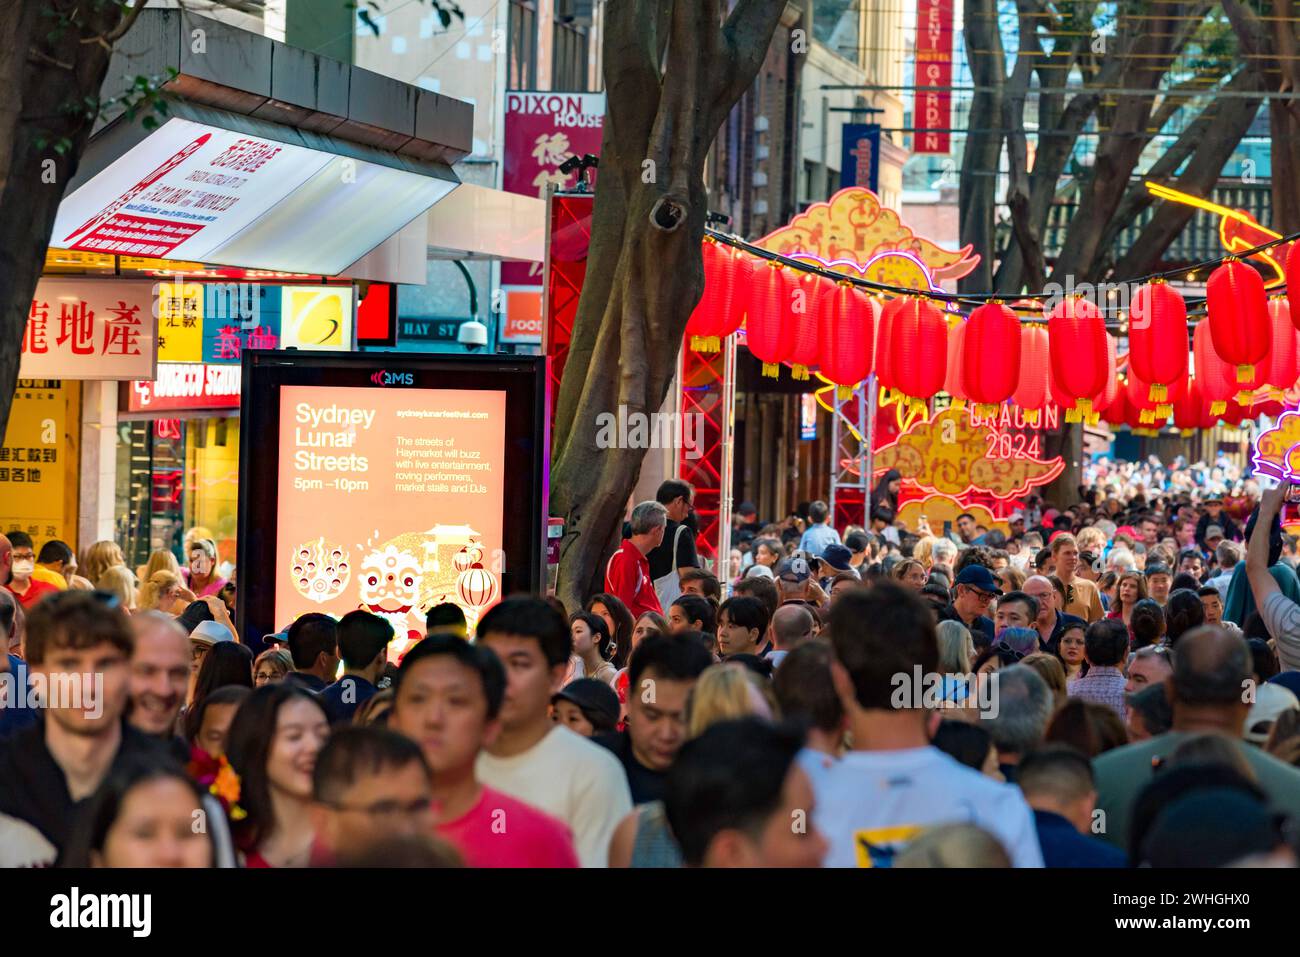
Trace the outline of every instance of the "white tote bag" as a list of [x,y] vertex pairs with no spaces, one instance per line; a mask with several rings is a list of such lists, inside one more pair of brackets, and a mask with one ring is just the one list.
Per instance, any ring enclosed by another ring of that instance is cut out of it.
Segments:
[[669,572],[654,581],[654,586],[662,610],[666,614],[673,601],[682,594],[677,565],[677,558],[680,536],[689,529],[683,524],[679,524],[673,539],[671,555],[671,566]]

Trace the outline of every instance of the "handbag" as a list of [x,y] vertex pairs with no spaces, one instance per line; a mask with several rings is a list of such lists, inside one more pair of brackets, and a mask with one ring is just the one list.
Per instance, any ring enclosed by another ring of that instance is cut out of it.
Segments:
[[668,573],[654,580],[653,584],[658,597],[661,609],[665,612],[682,593],[677,565],[678,546],[681,534],[688,530],[685,524],[679,524],[673,539],[671,555],[671,566]]

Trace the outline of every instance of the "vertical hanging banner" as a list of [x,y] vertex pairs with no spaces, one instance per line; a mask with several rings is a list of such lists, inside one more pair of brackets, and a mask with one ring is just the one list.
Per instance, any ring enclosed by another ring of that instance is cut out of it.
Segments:
[[877,124],[845,123],[842,130],[841,188],[864,187],[878,193],[881,127]]
[[915,51],[915,93],[913,152],[919,154],[950,154],[952,57],[953,27],[953,0],[918,0]]

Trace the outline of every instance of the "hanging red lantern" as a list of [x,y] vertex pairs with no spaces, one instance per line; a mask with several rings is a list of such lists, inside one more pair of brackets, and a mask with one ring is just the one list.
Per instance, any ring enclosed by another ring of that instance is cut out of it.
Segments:
[[792,295],[791,320],[794,326],[794,336],[788,361],[792,367],[792,377],[797,380],[809,380],[809,368],[819,365],[820,316],[821,298],[830,297],[834,288],[833,284],[816,273],[804,272],[797,275],[797,283]]
[[721,339],[736,330],[727,328],[734,314],[732,306],[733,295],[737,292],[743,295],[745,289],[736,290],[733,281],[733,259],[728,248],[707,236],[702,245],[705,284],[701,300],[691,314],[686,327],[687,341],[692,349],[699,352],[718,352],[721,347]]
[[1300,356],[1297,352],[1296,329],[1292,324],[1290,307],[1286,299],[1279,296],[1269,300],[1268,305],[1272,330],[1272,344],[1268,355],[1264,380],[1266,384],[1285,391],[1292,388],[1300,375]]
[[957,321],[949,327],[946,364],[947,366],[943,390],[951,396],[958,407],[964,406],[970,397],[965,385],[965,372],[963,362],[964,345],[969,331],[969,324],[958,317]]
[[1118,367],[1117,340],[1107,332],[1106,339],[1108,362],[1108,374],[1106,387],[1102,394],[1094,404],[1093,415],[1103,411],[1113,403],[1120,390],[1120,385],[1117,371]]
[[791,270],[774,261],[770,261],[757,269],[748,305],[746,320],[747,343],[749,350],[762,364],[762,376],[778,378],[780,363],[787,360],[793,347],[795,325],[790,320],[791,296],[795,277],[791,277]]
[[1133,299],[1129,322],[1130,362],[1136,374],[1150,385],[1150,399],[1163,402],[1167,395],[1167,386],[1187,377],[1188,355],[1188,332],[1186,306],[1182,296],[1162,279],[1140,287]]
[[1140,420],[1145,424],[1162,418],[1166,419],[1174,413],[1174,404],[1185,398],[1187,386],[1187,378],[1181,378],[1169,387],[1163,400],[1150,399],[1151,385],[1134,372],[1130,364],[1127,387],[1129,404],[1139,410]]
[[1127,397],[1127,383],[1125,377],[1117,377],[1117,384],[1116,393],[1113,399],[1101,413],[1101,418],[1111,426],[1118,426],[1127,425],[1132,413]]
[[1287,297],[1290,308],[1290,317],[1297,330],[1300,330],[1300,241],[1292,241],[1287,255],[1285,267],[1285,278],[1287,290]]
[[1031,424],[1037,425],[1039,412],[1048,405],[1048,372],[1050,365],[1050,351],[1047,329],[1036,322],[1022,326],[1021,335],[1020,364],[1019,380],[1013,395],[1013,403],[1023,410]]
[[891,366],[896,388],[913,399],[913,406],[920,405],[943,389],[947,370],[948,325],[942,312],[929,300],[911,296],[905,297],[890,335]]
[[820,346],[820,374],[838,387],[837,393],[841,399],[847,398],[852,388],[871,374],[874,356],[874,340],[878,323],[879,306],[862,289],[846,281],[836,283],[831,293],[822,297],[819,312]]
[[897,324],[899,315],[908,301],[901,297],[888,300],[882,308],[879,321],[875,354],[877,379],[879,387],[892,390],[897,387],[893,373],[893,357],[891,345],[893,332]]
[[996,411],[994,407],[1011,397],[1016,391],[1021,367],[1021,322],[1012,309],[1001,303],[990,302],[975,308],[964,324],[966,330],[961,355],[967,396],[980,406],[981,415],[991,415]]
[[1263,360],[1269,351],[1272,329],[1264,283],[1260,273],[1240,260],[1228,259],[1210,274],[1206,287],[1208,320],[1214,350],[1223,360],[1236,367],[1237,383],[1246,383],[1251,375],[1251,366]]
[[1066,421],[1078,421],[1091,414],[1093,400],[1106,389],[1108,375],[1104,320],[1095,305],[1078,295],[1063,300],[1052,309],[1048,317],[1049,339],[1052,373],[1061,396],[1068,401]]
[[1185,433],[1200,429],[1211,428],[1215,420],[1208,414],[1208,406],[1199,383],[1193,377],[1189,381],[1183,395],[1174,405],[1174,418],[1176,426]]
[[1209,322],[1201,321],[1195,326],[1192,337],[1195,374],[1212,414],[1218,416],[1225,412],[1228,399],[1232,398],[1237,390],[1235,370],[1213,350]]

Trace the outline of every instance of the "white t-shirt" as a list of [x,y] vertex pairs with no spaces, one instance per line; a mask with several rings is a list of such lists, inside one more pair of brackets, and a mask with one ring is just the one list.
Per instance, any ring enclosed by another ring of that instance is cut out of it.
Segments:
[[624,768],[611,752],[565,727],[557,725],[537,744],[527,751],[508,758],[496,758],[485,751],[480,753],[476,765],[477,778],[484,784],[530,805],[566,823],[572,832],[576,850],[582,867],[607,867],[610,840],[617,826],[633,807]]
[[1016,786],[1001,783],[965,766],[932,746],[911,749],[873,752],[852,751],[835,761],[820,753],[805,749],[799,759],[813,783],[816,803],[813,819],[830,846],[823,863],[827,867],[889,867],[896,853],[927,827],[953,823],[972,823],[992,833],[1003,846],[1016,867],[1043,867],[1033,814]]
[[26,822],[8,815],[0,814],[0,869],[43,867],[53,866],[58,853],[53,845],[35,828]]

